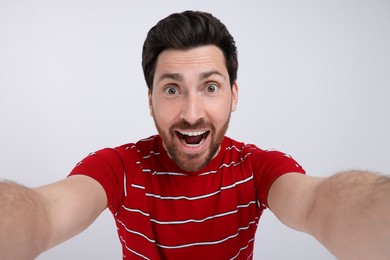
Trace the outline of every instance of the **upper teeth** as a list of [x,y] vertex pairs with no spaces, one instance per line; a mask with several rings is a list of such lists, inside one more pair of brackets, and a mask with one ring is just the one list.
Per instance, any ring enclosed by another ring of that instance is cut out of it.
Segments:
[[198,136],[203,134],[207,131],[195,131],[191,132],[189,131],[184,131],[186,132],[179,131],[182,135],[193,136]]

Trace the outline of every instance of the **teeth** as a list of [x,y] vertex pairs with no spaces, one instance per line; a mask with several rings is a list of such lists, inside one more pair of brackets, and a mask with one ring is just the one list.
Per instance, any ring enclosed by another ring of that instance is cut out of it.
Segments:
[[205,131],[192,131],[194,132],[186,131],[185,132],[179,131],[182,135],[193,136],[198,136],[203,134],[207,132]]

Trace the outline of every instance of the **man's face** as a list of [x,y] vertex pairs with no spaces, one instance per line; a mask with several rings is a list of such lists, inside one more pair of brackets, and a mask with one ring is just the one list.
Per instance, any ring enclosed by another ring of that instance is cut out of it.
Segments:
[[235,110],[239,91],[235,82],[232,89],[229,83],[229,75],[226,68],[223,53],[217,46],[208,45],[187,50],[177,50],[169,49],[162,52],[159,56],[157,61],[153,84],[153,91],[149,93],[149,100],[150,112],[154,119],[158,131],[162,139],[164,147],[170,156],[181,169],[188,171],[197,171],[206,166],[219,150],[220,145],[228,127],[231,112]]

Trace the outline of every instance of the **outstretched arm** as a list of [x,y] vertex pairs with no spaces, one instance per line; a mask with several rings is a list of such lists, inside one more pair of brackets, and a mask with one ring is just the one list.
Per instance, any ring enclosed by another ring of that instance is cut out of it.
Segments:
[[51,232],[47,215],[44,209],[44,200],[34,191],[28,188],[9,182],[1,182],[0,187],[0,259],[33,259],[45,248],[49,241]]
[[291,173],[280,177],[271,187],[268,198],[268,202],[271,209],[282,222],[295,229],[311,234],[333,254],[340,259],[390,259],[390,177],[366,172],[354,171],[341,173],[325,178],[318,178]]
[[69,177],[61,181],[35,189],[31,189],[14,183],[0,181],[0,259],[33,259],[44,251],[66,240],[80,232],[90,225],[105,208],[107,201],[104,189],[98,182],[86,176],[77,175]]

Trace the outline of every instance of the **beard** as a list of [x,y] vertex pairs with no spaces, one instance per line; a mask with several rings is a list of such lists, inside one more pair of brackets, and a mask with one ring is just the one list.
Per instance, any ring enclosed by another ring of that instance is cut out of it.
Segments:
[[[162,139],[163,145],[169,155],[180,169],[189,172],[195,172],[200,170],[207,166],[212,159],[216,156],[229,125],[230,115],[222,127],[218,131],[213,124],[202,119],[193,124],[183,120],[174,124],[165,132],[159,125],[156,119],[153,117],[157,129]],[[179,138],[173,129],[179,129],[189,131],[191,130],[195,131],[198,129],[210,129],[206,138],[211,138],[209,146],[204,150],[198,153],[187,153],[181,150],[175,139]]]

